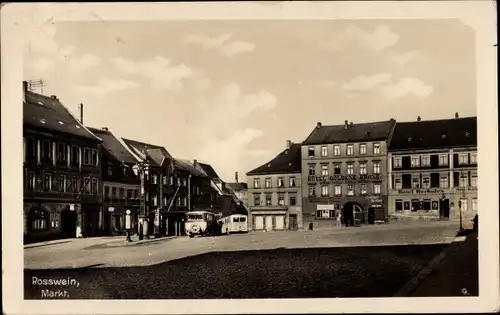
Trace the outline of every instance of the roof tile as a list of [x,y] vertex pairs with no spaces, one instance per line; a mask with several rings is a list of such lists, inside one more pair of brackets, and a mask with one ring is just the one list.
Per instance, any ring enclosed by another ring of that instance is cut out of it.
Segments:
[[297,173],[301,172],[301,143],[297,144],[292,144],[289,149],[286,149],[279,154],[272,160],[254,169],[245,175],[253,175],[276,174]]

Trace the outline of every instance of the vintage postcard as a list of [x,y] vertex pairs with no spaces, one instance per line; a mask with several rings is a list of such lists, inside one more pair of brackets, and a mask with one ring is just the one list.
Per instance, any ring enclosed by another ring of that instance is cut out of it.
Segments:
[[496,2],[480,1],[247,2],[50,4],[44,3],[2,5],[2,151],[3,293],[6,314],[104,314],[315,313],[482,312],[499,310],[499,243]]

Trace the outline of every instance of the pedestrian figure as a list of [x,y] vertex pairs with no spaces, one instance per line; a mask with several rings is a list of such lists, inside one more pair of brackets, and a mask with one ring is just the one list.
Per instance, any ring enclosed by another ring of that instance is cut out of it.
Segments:
[[313,228],[313,222],[310,222],[309,225],[309,230],[311,230],[312,232]]
[[473,219],[473,231],[475,231],[475,233],[478,229],[478,215],[476,214]]

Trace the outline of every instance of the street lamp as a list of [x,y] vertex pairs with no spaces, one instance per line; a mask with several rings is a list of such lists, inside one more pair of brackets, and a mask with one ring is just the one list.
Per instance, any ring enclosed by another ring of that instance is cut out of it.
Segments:
[[148,239],[148,226],[146,209],[145,194],[145,173],[147,176],[149,168],[149,164],[147,160],[146,161],[140,162],[133,166],[132,169],[135,175],[139,175],[140,177],[141,194],[140,199],[140,213],[139,234],[139,238],[141,241],[144,237],[144,234]]

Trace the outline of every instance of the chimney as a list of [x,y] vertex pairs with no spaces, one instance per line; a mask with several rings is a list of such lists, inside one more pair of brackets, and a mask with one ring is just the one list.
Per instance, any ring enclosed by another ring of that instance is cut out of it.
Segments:
[[317,128],[321,128],[322,127],[322,123],[321,122],[317,122]]
[[50,98],[53,100],[57,100],[57,96],[55,95],[50,95]]
[[292,143],[291,140],[287,140],[286,143],[286,149],[290,149]]
[[108,127],[102,127],[102,130],[107,131],[108,131]]
[[80,122],[83,126],[83,115],[84,111],[82,102],[79,106],[80,110]]
[[238,173],[236,170],[235,175],[235,182],[238,183]]
[[196,167],[198,164],[198,162],[195,158],[193,161],[193,165]]
[[417,118],[417,121],[421,121],[421,117],[419,115]]
[[345,120],[344,124],[346,125],[344,126],[346,130],[348,127],[348,120]]
[[455,118],[459,118],[459,115],[457,111],[455,114]]

